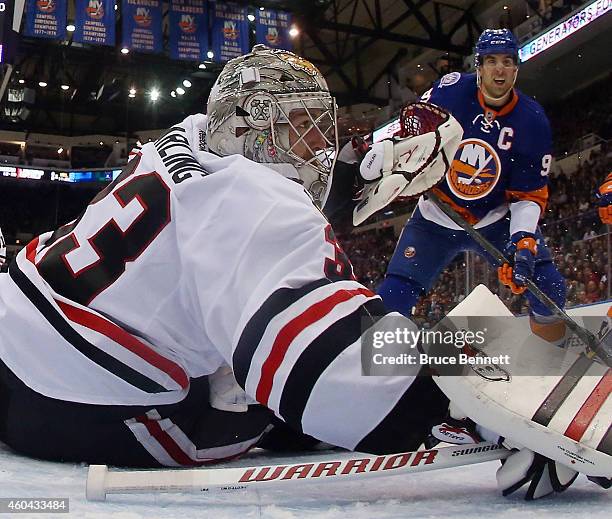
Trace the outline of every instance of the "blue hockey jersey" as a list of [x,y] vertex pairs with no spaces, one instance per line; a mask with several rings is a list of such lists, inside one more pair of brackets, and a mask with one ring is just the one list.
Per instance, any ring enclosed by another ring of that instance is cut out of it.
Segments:
[[[550,125],[543,109],[537,102],[514,89],[511,100],[498,111],[486,106],[482,94],[477,86],[475,74],[463,74],[455,72],[443,76],[421,99],[449,110],[464,128],[464,135],[445,180],[438,185],[435,191],[444,200],[449,203],[469,222],[474,224],[486,218],[488,224],[502,217],[507,211],[509,203],[520,201],[534,201],[544,211],[548,196],[548,175],[552,162]],[[421,199],[419,206],[426,210]]]

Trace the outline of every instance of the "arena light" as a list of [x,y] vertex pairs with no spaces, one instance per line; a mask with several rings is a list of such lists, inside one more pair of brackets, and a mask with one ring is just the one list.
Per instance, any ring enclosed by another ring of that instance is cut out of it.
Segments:
[[25,80],[23,79],[19,79],[18,82],[20,84],[24,84],[25,82]]
[[183,95],[185,94],[185,90],[181,87],[177,87],[176,89],[176,93],[179,95]]
[[299,30],[297,27],[293,26],[292,26],[289,31],[289,36],[292,38],[294,38],[299,35]]
[[248,14],[247,16],[248,20],[252,22],[255,21],[255,16],[252,14]]
[[263,7],[259,7],[260,12],[261,11],[264,11],[266,9]]
[[182,83],[184,87],[189,88],[192,86],[191,80],[185,79]]
[[207,52],[207,56],[209,59],[213,59],[214,57],[214,53],[213,51],[209,51]]
[[572,34],[582,29],[603,15],[612,11],[612,2],[608,1],[595,0],[582,9],[576,11],[548,30],[539,36],[529,41],[519,49],[519,57],[521,62],[525,62],[557,44]]
[[69,24],[66,26],[66,30],[69,32],[74,32],[76,30],[76,26],[73,24]]
[[129,95],[134,96],[136,93],[136,89],[133,87],[132,86],[129,90]]
[[59,154],[63,153],[64,150],[63,147],[59,147],[61,148],[58,148],[57,153]]
[[198,68],[203,70],[207,68],[206,64],[204,63],[200,63],[198,67]]
[[150,99],[152,102],[156,102],[159,98],[160,97],[160,93],[158,89],[155,88],[151,90],[151,91],[149,94]]
[[47,87],[47,82],[41,81],[38,84],[39,86],[43,88]]
[[126,55],[130,52],[128,48],[127,47],[123,47],[120,52],[125,55]]
[[62,84],[60,87],[61,89],[65,91],[69,90],[70,86],[66,84]]
[[176,98],[177,96],[176,91],[172,90],[170,94],[172,96],[170,97]]

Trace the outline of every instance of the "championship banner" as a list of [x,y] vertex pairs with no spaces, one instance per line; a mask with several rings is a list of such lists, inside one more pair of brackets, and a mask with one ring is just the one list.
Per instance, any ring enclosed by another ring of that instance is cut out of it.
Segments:
[[202,0],[171,0],[169,7],[169,41],[170,57],[174,59],[200,61],[205,61],[208,48],[208,28],[206,2]]
[[76,28],[74,33],[73,40],[77,42],[86,43],[97,45],[102,45],[115,46],[115,19],[114,0],[76,0],[75,7],[75,24]]
[[40,38],[57,39],[64,39],[66,35],[67,5],[67,0],[27,0],[24,33],[25,36]]
[[256,39],[257,43],[268,45],[268,47],[289,50],[293,49],[292,41],[289,35],[289,31],[292,23],[292,14],[285,12],[266,9],[256,11]]
[[134,51],[147,52],[162,52],[162,0],[123,0],[122,9],[122,46]]
[[231,2],[220,3],[216,2],[213,9],[212,42],[215,62],[224,62],[249,52],[249,31],[247,15],[247,8]]

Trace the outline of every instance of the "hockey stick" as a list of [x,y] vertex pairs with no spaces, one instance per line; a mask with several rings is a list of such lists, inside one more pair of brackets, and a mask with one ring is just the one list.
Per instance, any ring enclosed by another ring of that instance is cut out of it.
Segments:
[[350,452],[323,459],[309,460],[297,464],[269,465],[234,468],[159,469],[155,470],[109,471],[107,465],[93,465],[89,467],[86,489],[87,500],[105,500],[108,494],[173,493],[232,491],[253,487],[264,488],[284,484],[310,482],[360,480],[381,476],[402,475],[474,464],[507,458],[510,451],[494,443],[484,442],[470,445],[457,445],[435,449],[378,456]]
[[[560,317],[568,327],[586,346],[586,350],[584,353],[589,359],[593,359],[596,355],[607,367],[612,367],[612,353],[606,342],[601,341],[591,332],[578,324],[530,279],[527,279],[525,283],[529,291],[536,297],[553,313]],[[506,263],[510,264],[507,258],[477,230],[467,222],[447,204],[440,200],[438,196],[431,191],[427,193],[427,197],[455,223],[465,231],[486,251],[498,262],[500,266]]]

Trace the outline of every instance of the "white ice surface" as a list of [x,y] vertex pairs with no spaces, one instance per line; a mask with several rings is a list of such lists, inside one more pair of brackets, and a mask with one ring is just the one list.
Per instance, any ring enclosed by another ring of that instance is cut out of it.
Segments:
[[[503,498],[496,489],[495,476],[498,462],[404,476],[379,478],[362,481],[335,483],[288,484],[282,489],[249,489],[216,495],[185,494],[109,495],[106,502],[88,502],[85,498],[86,466],[45,462],[21,457],[0,443],[0,497],[68,497],[70,501],[70,514],[18,514],[10,517],[91,518],[180,518],[249,519],[253,518],[286,519],[300,518],[333,519],[445,518],[470,519],[538,518],[607,519],[612,516],[611,494],[582,477],[563,494],[529,503],[519,497]],[[261,450],[225,466],[245,466],[269,463],[269,457]],[[299,461],[304,456],[291,456],[282,462]]]

